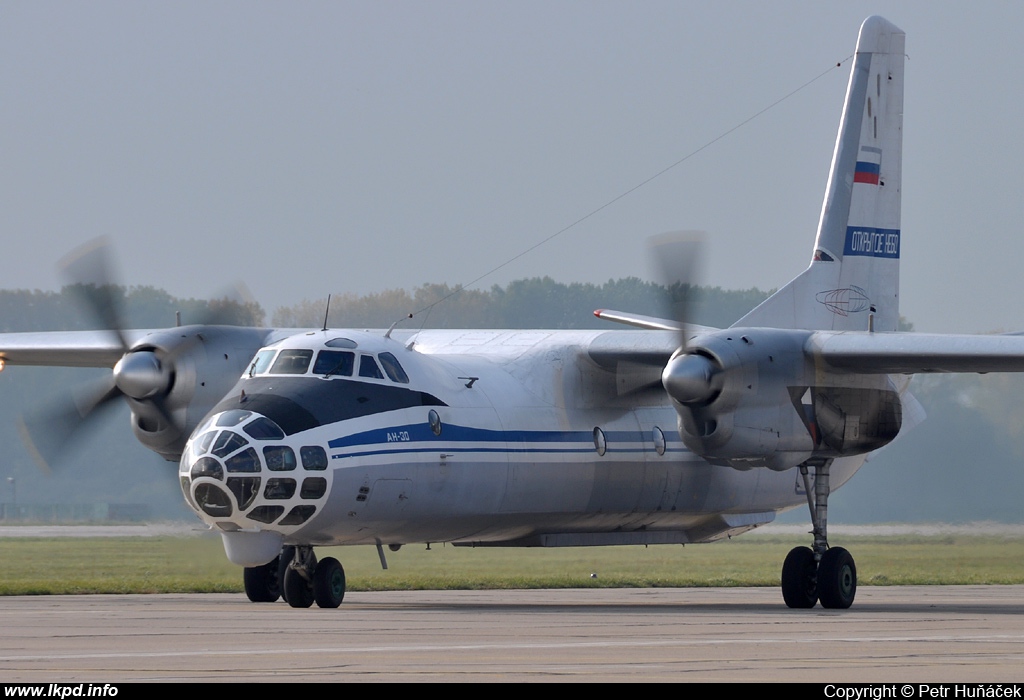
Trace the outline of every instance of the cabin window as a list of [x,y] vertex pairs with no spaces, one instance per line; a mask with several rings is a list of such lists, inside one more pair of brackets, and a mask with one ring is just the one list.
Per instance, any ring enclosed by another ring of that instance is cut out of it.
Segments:
[[312,359],[313,351],[309,349],[287,349],[280,351],[276,360],[270,370],[270,374],[305,374]]
[[355,362],[355,355],[353,352],[329,350],[319,351],[313,370],[314,374],[326,376],[352,376]]
[[660,427],[655,426],[653,429],[653,441],[656,453],[660,456],[664,455],[666,450],[666,439],[664,434]]
[[379,355],[380,362],[389,378],[394,382],[406,384],[410,382],[409,378],[395,356],[389,352],[384,352]]

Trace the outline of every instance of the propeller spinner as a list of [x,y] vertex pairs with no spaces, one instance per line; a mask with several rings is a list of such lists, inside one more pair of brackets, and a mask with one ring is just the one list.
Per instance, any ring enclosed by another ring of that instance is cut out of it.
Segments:
[[704,404],[714,399],[721,389],[721,366],[712,358],[688,348],[688,324],[692,324],[694,294],[707,234],[702,231],[675,231],[652,237],[647,241],[648,255],[662,285],[668,290],[674,319],[680,328],[678,348],[662,372],[662,384],[669,395],[679,403],[689,406]]

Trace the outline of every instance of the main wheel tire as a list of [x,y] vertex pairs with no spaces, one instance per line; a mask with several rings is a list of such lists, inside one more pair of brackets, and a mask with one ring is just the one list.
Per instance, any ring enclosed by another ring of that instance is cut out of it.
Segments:
[[317,563],[313,578],[313,593],[315,601],[320,608],[337,608],[341,604],[345,594],[346,584],[344,569],[338,560],[328,557]]
[[818,593],[816,584],[817,566],[812,549],[805,547],[796,547],[789,552],[783,564],[781,581],[783,595],[786,605],[790,608],[813,608],[818,600]]
[[289,567],[286,571],[284,579],[284,588],[286,600],[291,607],[296,608],[309,608],[314,601],[313,589],[309,581],[298,571]]
[[826,551],[819,564],[817,575],[817,585],[820,602],[824,608],[837,609],[848,609],[852,604],[856,595],[857,579],[856,568],[853,558],[848,551],[840,547],[836,547]]
[[243,577],[245,592],[250,601],[255,603],[272,602],[277,601],[281,594],[279,579],[279,556],[263,566],[245,568]]

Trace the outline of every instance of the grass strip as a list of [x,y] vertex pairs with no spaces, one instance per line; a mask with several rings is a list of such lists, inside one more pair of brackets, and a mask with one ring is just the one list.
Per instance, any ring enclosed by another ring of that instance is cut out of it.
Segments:
[[[791,547],[807,543],[805,537],[757,536],[683,547],[679,545],[548,549],[457,548],[443,545],[409,545],[396,552],[388,552],[389,571],[381,570],[375,547],[317,547],[317,555],[338,557],[346,569],[349,591],[545,588],[778,586],[782,561]],[[241,569],[226,560],[219,537],[206,535],[181,537],[65,538],[0,538],[0,595],[232,592],[242,592]],[[1024,537],[938,535],[934,536],[844,537],[842,543],[856,557],[860,585],[983,584],[1024,584]]]

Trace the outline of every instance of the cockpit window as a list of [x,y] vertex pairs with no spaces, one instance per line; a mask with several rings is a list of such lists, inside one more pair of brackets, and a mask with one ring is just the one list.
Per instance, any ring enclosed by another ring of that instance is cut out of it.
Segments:
[[305,374],[308,368],[312,358],[313,351],[309,349],[286,349],[279,352],[276,360],[270,370],[270,374]]
[[229,472],[260,472],[260,462],[257,454],[254,448],[250,447],[245,450],[237,454],[226,460],[226,467]]
[[391,380],[398,383],[409,383],[410,381],[408,376],[394,355],[389,352],[382,352],[378,357],[386,373]]
[[372,355],[364,354],[360,356],[359,377],[382,379],[384,378],[376,361]]
[[251,412],[245,410],[235,409],[224,412],[217,418],[216,425],[220,427],[231,427],[237,425],[251,416]]
[[263,453],[269,470],[276,471],[290,471],[295,469],[297,465],[294,451],[289,446],[268,446],[263,448]]
[[243,427],[244,432],[256,440],[278,440],[284,438],[284,432],[276,423],[265,417],[262,416]]
[[250,377],[256,374],[261,374],[266,372],[274,356],[276,351],[272,350],[261,350],[255,357],[249,368],[248,374]]
[[304,470],[326,470],[328,463],[327,454],[323,447],[317,446],[304,446],[300,448],[300,454],[302,461]]
[[330,350],[324,350],[319,352],[313,370],[314,374],[326,376],[352,376],[354,365],[355,356],[353,352]]
[[248,441],[239,434],[228,431],[222,431],[219,436],[213,447],[213,454],[222,458],[230,454],[240,448],[248,444]]
[[216,431],[209,431],[193,442],[192,451],[194,457],[198,457],[208,451],[217,433]]

